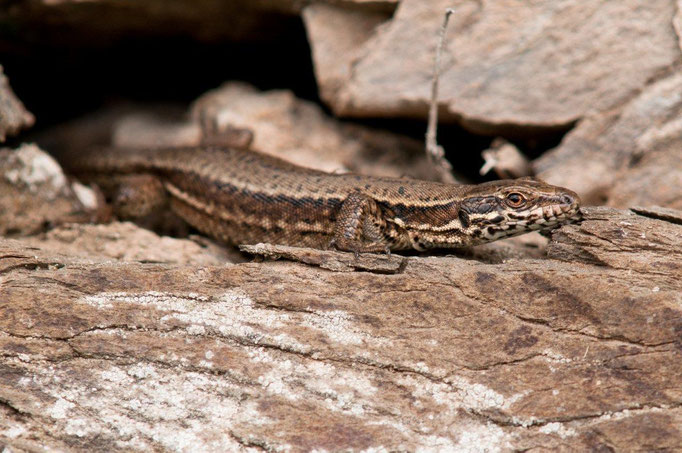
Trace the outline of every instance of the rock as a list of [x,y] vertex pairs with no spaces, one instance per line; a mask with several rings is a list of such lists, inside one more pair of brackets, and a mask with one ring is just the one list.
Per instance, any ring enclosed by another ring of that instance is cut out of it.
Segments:
[[[336,272],[294,262],[257,262],[232,265],[92,261],[55,252],[28,242],[0,239],[0,442],[10,450],[167,450],[250,451],[255,449],[296,451],[383,450],[501,451],[524,450],[580,451],[675,450],[682,447],[682,256],[679,248],[682,226],[653,216],[677,219],[682,213],[652,209],[647,216],[609,208],[586,209],[583,225],[562,227],[554,236],[545,259],[518,259],[495,265],[454,257],[409,257],[400,273]],[[74,242],[71,255],[77,255],[82,242]]]
[[586,203],[602,203],[606,201],[612,206],[627,207],[638,204],[656,204],[678,209],[682,208],[682,121],[679,116],[682,109],[682,74],[676,73],[653,83],[637,96],[621,108],[595,114],[581,121],[576,128],[567,135],[559,147],[534,162],[534,166],[539,176],[552,184],[569,187],[579,193]]
[[3,73],[3,69],[0,65],[0,142],[4,142],[8,135],[15,135],[22,129],[31,127],[35,123],[35,118],[31,113],[27,111],[22,103],[12,91],[7,78]]
[[618,207],[628,207],[639,204],[647,204],[656,203],[662,206],[682,210],[682,147],[682,140],[677,139],[675,143],[667,143],[657,151],[648,152],[642,159],[630,168],[619,172],[619,176],[607,193],[608,205]]
[[[585,0],[532,2],[471,0],[459,3],[451,20],[440,83],[440,100],[444,119],[456,119],[472,131],[494,134],[517,132],[519,127],[565,128],[591,112],[610,109],[627,100],[661,72],[680,61],[680,50],[670,20],[676,10],[673,0],[654,0],[644,4],[634,0],[607,3]],[[453,6],[451,0],[430,1],[404,0],[390,21],[358,34],[353,12],[315,5],[304,12],[322,95],[337,114],[355,116],[401,116],[426,118],[437,35],[446,7]],[[368,15],[368,27],[379,21]],[[345,24],[331,31],[327,28],[334,24]]]
[[[668,209],[638,207],[635,211],[620,211],[603,207],[583,208],[584,215],[595,220],[577,225],[567,225],[559,230],[554,237],[555,241],[549,243],[547,252],[549,257],[566,261],[575,261],[588,262],[617,269],[627,269],[643,274],[655,273],[660,274],[660,278],[676,285],[682,274],[680,263],[682,259],[682,250],[679,246],[682,239],[682,222],[678,221],[682,212]],[[614,251],[613,244],[617,244],[618,249]],[[672,213],[677,213],[677,219]]]
[[503,139],[499,139],[494,140],[489,149],[484,150],[481,154],[485,162],[479,172],[481,175],[485,175],[492,169],[500,179],[509,179],[530,176],[533,174],[531,165],[527,158],[517,147]]
[[110,139],[114,146],[150,148],[159,147],[186,147],[197,146],[201,143],[202,137],[201,127],[198,123],[184,120],[174,120],[170,117],[158,112],[141,109],[118,118],[112,127],[113,131]]
[[253,245],[240,245],[240,250],[246,253],[274,260],[281,259],[287,259],[317,266],[322,268],[339,272],[365,271],[383,274],[393,274],[402,272],[407,262],[405,257],[392,254],[360,254],[356,256],[352,253],[329,250],[322,250],[260,243]]
[[260,92],[247,84],[231,82],[200,97],[191,107],[191,115],[196,124],[202,121],[214,122],[218,131],[228,128],[247,129],[253,132],[252,148],[267,153],[272,154],[303,166],[334,172],[352,171],[383,176],[408,176],[424,179],[434,179],[435,173],[425,156],[423,144],[407,137],[361,126],[342,123],[324,114],[318,105],[296,98],[290,91],[280,90]]
[[82,221],[87,219],[87,212],[97,210],[97,197],[91,190],[79,184],[69,184],[59,165],[54,159],[34,145],[23,145],[15,151],[7,148],[0,149],[0,214],[0,235],[27,235],[42,231],[49,225],[80,219]]
[[[162,110],[149,107],[144,107],[130,103],[122,103],[107,107],[45,129],[37,132],[32,136],[40,146],[58,158],[74,153],[83,152],[110,144],[116,131],[114,127],[125,122],[127,118],[135,116],[140,117],[163,116],[163,112],[167,112],[171,109],[167,105]],[[177,107],[173,112],[176,116],[178,111],[183,112]]]
[[166,236],[160,236],[151,231],[137,226],[129,222],[114,222],[109,224],[73,224],[63,225],[41,235],[23,239],[23,243],[54,255],[66,257],[72,262],[85,263],[106,263],[115,260],[122,262],[133,262],[193,265],[197,266],[220,265],[231,262],[241,262],[246,261],[239,253],[202,237],[195,240],[179,239]]
[[[309,167],[331,172],[350,171],[368,174],[397,177],[404,176],[434,180],[438,177],[425,155],[423,143],[402,135],[359,125],[341,122],[325,114],[319,106],[295,97],[291,91],[283,90],[259,91],[246,83],[228,82],[223,86],[200,97],[191,107],[189,122],[183,109],[118,106],[49,130],[41,134],[40,140],[63,161],[80,152],[92,152],[93,148],[109,144],[116,146],[143,148],[165,146],[193,147],[204,143],[206,138],[202,123],[216,129],[209,132],[218,134],[217,143],[226,138],[226,132],[248,132],[252,139],[249,147]],[[222,144],[235,146],[232,142]]]

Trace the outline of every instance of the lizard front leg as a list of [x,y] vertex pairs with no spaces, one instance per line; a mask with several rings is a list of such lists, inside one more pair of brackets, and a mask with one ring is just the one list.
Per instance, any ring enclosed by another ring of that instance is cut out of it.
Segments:
[[333,246],[340,250],[353,252],[357,254],[362,253],[381,252],[390,253],[390,246],[382,232],[382,227],[385,223],[382,218],[380,209],[375,200],[359,192],[353,192],[344,201],[337,217],[330,246]]

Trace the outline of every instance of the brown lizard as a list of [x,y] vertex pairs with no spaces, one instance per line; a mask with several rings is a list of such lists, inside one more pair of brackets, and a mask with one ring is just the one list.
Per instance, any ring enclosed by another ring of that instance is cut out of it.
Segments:
[[489,182],[475,185],[456,185],[417,180],[328,173],[300,167],[271,156],[240,148],[203,146],[183,149],[110,149],[81,156],[64,163],[70,171],[84,180],[97,183],[108,195],[117,215],[124,218],[144,216],[160,208],[168,207],[181,218],[202,232],[221,241],[234,244],[252,244],[260,242],[320,248],[334,246],[340,250],[357,252],[380,252],[396,250],[467,247],[537,230],[546,230],[580,219],[579,198],[574,192],[530,178]]

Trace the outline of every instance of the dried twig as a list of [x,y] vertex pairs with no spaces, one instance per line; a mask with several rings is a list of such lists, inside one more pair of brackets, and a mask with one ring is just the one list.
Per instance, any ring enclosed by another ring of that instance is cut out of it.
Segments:
[[430,161],[439,172],[442,180],[447,181],[454,181],[452,174],[452,166],[445,156],[443,148],[437,144],[436,134],[438,115],[438,106],[437,104],[440,66],[443,45],[449,17],[454,12],[454,8],[447,8],[445,13],[444,20],[439,32],[439,40],[436,51],[430,102],[429,117],[426,136],[426,151]]

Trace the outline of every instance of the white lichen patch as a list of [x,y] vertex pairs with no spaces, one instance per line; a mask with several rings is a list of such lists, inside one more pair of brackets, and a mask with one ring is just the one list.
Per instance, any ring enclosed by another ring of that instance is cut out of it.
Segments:
[[542,357],[547,361],[551,363],[559,363],[564,364],[571,363],[573,360],[562,355],[554,351],[548,349],[544,349],[542,353]]
[[390,453],[388,452],[392,450],[389,450],[385,447],[381,446],[377,447],[372,447],[365,449],[359,451],[362,453]]
[[[491,423],[485,423],[475,420],[459,418],[458,423],[437,426],[438,434],[430,434],[415,432],[414,426],[408,427],[398,422],[383,420],[371,424],[388,426],[405,435],[418,445],[413,451],[423,453],[453,452],[474,453],[484,452],[489,453],[494,453],[502,451],[508,451],[511,447],[510,443],[511,435],[498,426]],[[411,450],[409,447],[403,450]]]
[[154,367],[150,365],[144,364],[137,364],[128,369],[127,374],[131,376],[139,379],[158,378]]
[[258,308],[246,294],[238,291],[229,291],[216,298],[207,297],[194,294],[181,295],[151,291],[143,293],[102,293],[83,298],[79,301],[100,309],[111,309],[120,304],[133,304],[155,309],[165,313],[160,319],[160,323],[167,323],[175,325],[179,322],[185,324],[186,331],[193,336],[214,332],[226,337],[237,338],[256,344],[268,344],[300,353],[307,353],[310,347],[297,341],[285,332],[276,333],[277,329],[285,329],[294,323],[290,315],[282,312]]
[[[197,451],[242,451],[242,446],[229,435],[230,428],[241,423],[262,426],[273,422],[258,411],[257,403],[242,398],[243,390],[224,377],[187,372],[179,373],[175,370],[148,364],[138,364],[131,366],[118,366],[96,361],[88,378],[72,379],[70,368],[56,369],[36,368],[33,372],[35,381],[46,395],[56,400],[45,411],[53,419],[57,429],[69,435],[99,441],[108,440],[115,443],[119,448],[150,451],[160,449],[182,452]],[[93,380],[101,383],[96,391],[87,383]]]
[[667,405],[663,407],[650,407],[646,408],[624,409],[620,411],[611,412],[607,412],[597,418],[598,421],[619,420],[628,418],[644,413],[659,413],[667,409]]
[[438,414],[442,416],[453,415],[460,409],[477,412],[489,409],[507,409],[515,402],[524,397],[526,393],[520,393],[509,396],[505,396],[480,383],[473,383],[461,377],[451,378],[448,383],[440,383],[412,376],[405,376],[398,382],[413,389],[411,394],[418,400],[424,400],[421,404],[428,406],[437,405],[446,408]]
[[365,413],[364,401],[371,401],[377,390],[370,380],[354,371],[335,366],[329,363],[317,361],[298,363],[283,358],[278,354],[263,348],[249,352],[250,359],[256,363],[268,364],[268,372],[258,377],[258,381],[266,392],[280,396],[292,401],[304,399],[311,402],[316,401],[331,411],[357,415]]
[[35,144],[25,144],[7,155],[6,161],[4,167],[9,169],[4,172],[4,176],[6,180],[15,185],[19,185],[25,187],[29,192],[34,193],[41,191],[47,199],[53,199],[64,192],[67,187],[66,179],[59,164],[50,156],[41,150]]
[[66,418],[69,410],[76,406],[74,404],[60,397],[57,400],[47,411],[48,415],[54,419],[62,419]]
[[22,425],[17,424],[5,429],[0,431],[0,435],[10,439],[14,439],[27,433],[27,429]]
[[577,432],[572,428],[566,428],[563,423],[553,422],[540,427],[539,431],[545,434],[555,434],[564,439],[568,437],[572,437],[577,435]]
[[90,421],[86,419],[82,418],[71,418],[66,421],[65,433],[72,436],[82,437],[86,437],[97,433],[97,431],[92,429],[92,425]]
[[390,346],[390,342],[386,339],[371,336],[359,328],[354,325],[352,318],[348,313],[338,310],[332,311],[317,311],[313,313],[305,314],[300,324],[311,329],[318,331],[324,334],[333,342],[337,344],[353,346],[357,346],[361,345],[381,348]]
[[[472,420],[467,423],[458,424],[453,433],[457,438],[456,442],[449,451],[454,451],[464,453],[480,453],[478,452],[492,453],[509,450],[511,446],[509,442],[509,436],[502,428],[491,423],[483,423]],[[430,450],[433,451],[444,451],[442,450]]]

